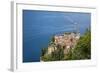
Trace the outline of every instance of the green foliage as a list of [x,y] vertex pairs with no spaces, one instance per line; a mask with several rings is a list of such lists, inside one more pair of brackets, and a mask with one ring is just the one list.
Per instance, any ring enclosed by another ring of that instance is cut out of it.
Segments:
[[91,57],[91,34],[89,30],[87,30],[85,34],[81,37],[78,43],[72,53],[72,59],[79,59],[77,60],[82,59],[90,59]]
[[90,59],[91,57],[91,33],[88,29],[85,34],[81,36],[76,46],[75,47],[75,48],[68,50],[70,51],[66,54],[64,54],[64,48],[66,47],[59,45],[55,45],[54,42],[54,36],[51,40],[52,43],[49,45],[55,47],[58,49],[56,50],[50,54],[46,54],[47,50],[47,48],[43,49],[42,52],[42,60],[45,61],[53,61],[66,60],[75,60],[86,59]]
[[40,58],[44,61],[52,61],[53,60],[51,55],[50,54],[46,54]]
[[70,49],[68,53],[69,54],[65,54],[63,60],[71,60],[72,58],[72,49]]
[[42,60],[45,61],[55,61],[62,60],[64,56],[63,49],[59,48],[60,49],[56,50],[50,54],[45,54],[43,57],[42,55]]
[[41,57],[42,56],[44,56],[47,51],[47,48],[43,48],[42,51]]
[[62,60],[64,56],[63,49],[61,48],[59,49],[58,49],[53,52],[52,53],[51,55],[53,59],[53,61]]

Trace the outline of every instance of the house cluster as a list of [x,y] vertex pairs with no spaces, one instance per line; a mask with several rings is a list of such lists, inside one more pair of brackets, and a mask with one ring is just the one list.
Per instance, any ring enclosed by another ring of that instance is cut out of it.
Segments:
[[[54,38],[54,44],[56,45],[60,45],[64,50],[64,54],[67,54],[69,50],[74,48],[78,41],[80,37],[80,34],[78,33],[64,33],[66,34],[55,35]],[[49,46],[48,49],[48,54],[50,54],[56,50],[59,49],[55,46]]]

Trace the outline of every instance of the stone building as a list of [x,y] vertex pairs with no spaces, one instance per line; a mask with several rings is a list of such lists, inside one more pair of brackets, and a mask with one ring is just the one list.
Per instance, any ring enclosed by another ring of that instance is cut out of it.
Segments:
[[[62,46],[63,49],[64,49],[64,54],[67,54],[70,49],[73,49],[77,43],[80,37],[80,34],[79,33],[68,33],[68,34],[61,34],[61,35],[56,35],[54,36],[54,43],[55,45],[59,45]],[[56,46],[50,46],[48,47],[48,54],[51,54],[53,52],[58,49]],[[64,48],[63,47],[64,47]]]

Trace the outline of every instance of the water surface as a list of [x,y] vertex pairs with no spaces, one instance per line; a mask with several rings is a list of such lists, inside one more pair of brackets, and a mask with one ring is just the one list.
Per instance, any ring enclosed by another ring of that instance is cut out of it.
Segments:
[[90,13],[86,13],[70,12],[62,12],[46,11],[30,10],[23,10],[23,62],[38,62],[40,61],[41,51],[42,48],[47,47],[50,40],[53,35],[62,33],[67,32],[75,32],[76,30],[76,23],[78,24],[78,28],[77,28],[81,35],[85,32],[87,28],[90,28],[91,20],[91,15]]

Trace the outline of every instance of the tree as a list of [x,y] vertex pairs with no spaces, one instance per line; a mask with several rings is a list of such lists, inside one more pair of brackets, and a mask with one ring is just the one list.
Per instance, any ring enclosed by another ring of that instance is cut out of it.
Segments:
[[47,51],[47,48],[43,48],[42,51],[41,57],[42,56],[44,56]]
[[62,46],[58,44],[59,45],[55,45],[54,42],[54,38],[52,38],[51,42],[53,43],[49,45],[58,48],[50,54],[46,54],[47,50],[48,49],[43,49],[42,52],[42,60],[45,61],[52,61],[67,60],[75,60],[86,59],[90,59],[91,57],[91,34],[90,30],[87,30],[85,34],[81,36],[79,40],[78,41],[78,42],[75,47],[75,48],[72,49],[71,47],[69,51],[67,54],[64,54],[64,50],[65,46]]
[[91,57],[91,33],[88,29],[85,34],[79,39],[79,41],[76,46],[72,53],[72,59],[90,59]]
[[56,48],[58,49],[53,52],[52,53],[51,55],[54,61],[61,60],[63,59],[64,55],[63,49],[61,48]]

